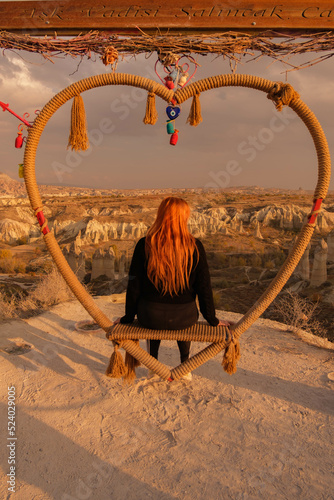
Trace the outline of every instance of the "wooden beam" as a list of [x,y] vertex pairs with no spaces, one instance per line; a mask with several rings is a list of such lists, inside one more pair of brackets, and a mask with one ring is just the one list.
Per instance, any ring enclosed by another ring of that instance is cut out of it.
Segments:
[[18,1],[0,2],[0,29],[9,31],[39,35],[52,32],[71,34],[92,30],[99,30],[117,33],[138,33],[139,28],[146,32],[164,30],[181,32],[220,31],[236,30],[250,32],[266,30],[277,30],[283,32],[329,31],[334,29],[334,3],[327,0],[284,0],[275,2],[263,0],[250,1],[236,0],[218,2],[214,0],[141,0],[137,3],[130,0],[60,0],[30,1]]

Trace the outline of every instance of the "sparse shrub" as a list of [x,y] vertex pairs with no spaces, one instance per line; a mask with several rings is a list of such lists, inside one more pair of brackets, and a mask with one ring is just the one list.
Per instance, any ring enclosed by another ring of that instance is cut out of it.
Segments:
[[20,273],[22,274],[26,272],[26,266],[24,262],[18,259],[13,259],[14,261],[14,270],[16,273]]
[[0,254],[0,272],[7,274],[11,274],[15,272],[22,273],[26,272],[26,267],[23,261],[14,257],[13,257],[12,253],[8,250],[2,250]]
[[262,267],[262,261],[261,257],[257,255],[253,255],[251,261],[252,268],[253,267]]
[[275,266],[272,260],[266,260],[264,263],[264,268],[269,269],[273,269]]
[[274,253],[273,257],[277,266],[281,266],[284,262],[286,259],[286,257],[283,251],[281,250]]
[[221,309],[225,311],[230,311],[231,309],[230,305],[226,303],[220,303],[220,307],[219,305],[220,309]]
[[238,257],[234,256],[231,256],[229,259],[229,267],[237,267],[239,265],[238,262]]
[[38,266],[42,273],[47,274],[47,275],[51,273],[54,268],[54,265],[52,261],[50,260],[45,260]]
[[10,274],[14,273],[14,260],[11,256],[10,258],[4,258],[0,260],[0,270],[1,272],[6,274]]
[[219,308],[220,302],[221,297],[220,296],[219,292],[218,292],[215,290],[212,291],[213,295],[213,299],[214,305],[216,309]]
[[32,291],[28,299],[36,303],[39,307],[46,308],[65,301],[70,300],[74,297],[68,286],[59,272],[53,267],[51,271],[43,278],[37,286],[34,291]]
[[216,284],[219,288],[228,288],[230,285],[229,281],[227,279],[223,278]]
[[37,247],[36,248],[35,246],[34,251],[35,256],[40,256],[42,253],[41,249]]
[[322,295],[318,293],[314,293],[311,298],[311,300],[313,303],[317,303],[317,304],[323,300],[323,296]]
[[0,251],[0,261],[1,259],[5,259],[12,258],[13,257],[12,252],[9,250],[5,249]]
[[92,256],[85,259],[85,268],[87,272],[92,271]]
[[243,267],[247,265],[246,261],[243,257],[239,257],[238,260],[238,266]]
[[27,244],[27,237],[25,236],[20,237],[17,241],[17,245],[23,245]]
[[213,263],[212,263],[214,268],[225,268],[229,266],[229,258],[223,253],[217,252],[219,253],[210,252],[211,256],[211,258],[208,258],[208,261],[213,261]]
[[0,320],[5,320],[12,319],[16,317],[16,302],[14,297],[6,297],[6,296],[0,289]]
[[318,306],[318,302],[315,303],[306,298],[304,298],[297,294],[288,291],[274,302],[271,308],[271,312],[277,319],[290,327],[289,331],[298,333],[301,330],[306,330],[320,337],[325,337],[327,332],[320,322],[314,319],[314,313]]

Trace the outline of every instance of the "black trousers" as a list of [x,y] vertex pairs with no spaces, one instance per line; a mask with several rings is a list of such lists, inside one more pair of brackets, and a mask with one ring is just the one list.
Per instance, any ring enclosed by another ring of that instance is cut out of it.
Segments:
[[[190,327],[198,321],[198,312],[195,301],[184,304],[169,304],[152,302],[142,299],[139,302],[137,312],[138,321],[146,328],[158,330],[177,330]],[[191,343],[190,341],[177,341],[180,353],[180,357],[181,363],[185,361],[189,358],[189,354]],[[149,342],[150,354],[158,360],[158,353],[161,341],[159,340],[150,340]]]

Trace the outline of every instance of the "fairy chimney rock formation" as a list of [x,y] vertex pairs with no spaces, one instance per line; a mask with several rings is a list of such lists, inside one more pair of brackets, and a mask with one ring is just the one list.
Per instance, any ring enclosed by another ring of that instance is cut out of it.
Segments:
[[315,287],[319,286],[324,283],[327,279],[327,260],[328,248],[327,244],[324,239],[321,239],[315,250],[314,255],[313,267],[312,269],[310,285]]
[[80,253],[80,249],[79,248],[75,243],[76,242],[72,242],[65,256],[70,267],[74,273],[77,273],[78,267],[78,258]]
[[119,279],[121,279],[125,277],[125,272],[126,254],[124,253],[122,253],[120,257],[119,264]]
[[309,244],[306,249],[299,262],[294,272],[294,274],[298,276],[303,280],[309,280],[310,278],[310,265],[309,258],[310,244]]
[[82,243],[81,232],[80,230],[75,239],[76,246],[77,245],[79,247],[81,247]]
[[67,261],[71,269],[77,276],[80,281],[82,281],[86,273],[85,266],[85,260],[86,256],[85,255],[75,241],[69,246],[65,246],[63,250],[63,254]]
[[260,225],[258,220],[256,220],[255,226],[254,235],[256,238],[263,239],[260,229]]
[[105,253],[104,256],[104,273],[108,278],[113,279],[115,278],[115,255],[114,250],[110,246]]
[[104,254],[103,250],[99,248],[94,252],[92,260],[92,269],[91,278],[92,280],[97,278],[102,275],[105,274],[104,269]]
[[86,274],[86,269],[85,264],[86,258],[86,254],[82,251],[80,253],[78,257],[77,266],[77,273],[76,273],[79,280],[80,281],[82,282]]
[[317,225],[319,232],[323,232],[328,230],[328,225],[326,220],[322,212],[318,216],[317,221]]
[[328,255],[327,258],[328,262],[334,262],[334,230],[332,230],[329,234],[327,238],[328,251]]

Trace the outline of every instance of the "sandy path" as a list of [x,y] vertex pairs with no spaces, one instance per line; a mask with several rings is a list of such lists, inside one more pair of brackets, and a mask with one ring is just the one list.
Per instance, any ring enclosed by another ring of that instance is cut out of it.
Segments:
[[[20,339],[34,346],[27,354],[15,355],[1,352],[1,446],[5,453],[1,453],[2,476],[0,498],[9,498],[5,475],[9,472],[7,444],[7,386],[15,385],[17,410],[16,473],[16,493],[11,496],[18,500],[60,500],[223,499],[333,499],[334,385],[327,376],[334,368],[333,350],[311,346],[269,320],[260,320],[242,336],[242,354],[237,373],[230,378],[221,368],[221,354],[196,370],[192,382],[182,381],[168,384],[158,379],[147,380],[144,367],[137,370],[138,377],[132,387],[106,377],[104,373],[111,351],[111,344],[102,335],[90,336],[74,331],[74,323],[89,316],[77,302],[70,302],[56,307],[39,317],[0,325],[1,347],[11,344],[8,340]],[[161,349],[161,360],[170,365],[178,365],[178,351],[174,342],[165,342]],[[122,314],[124,304],[114,304],[102,297],[97,303],[111,317]],[[238,316],[229,313],[224,317],[234,319]]]

